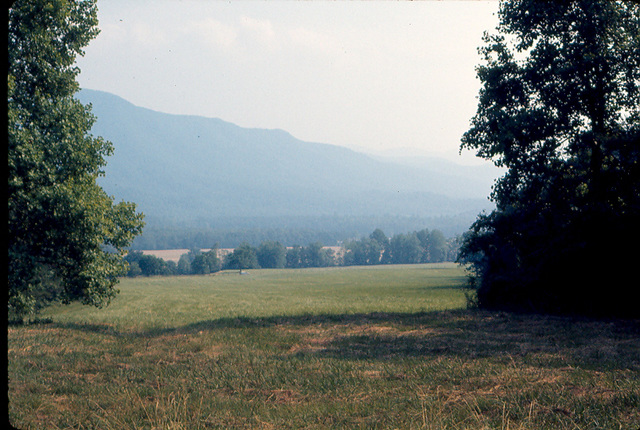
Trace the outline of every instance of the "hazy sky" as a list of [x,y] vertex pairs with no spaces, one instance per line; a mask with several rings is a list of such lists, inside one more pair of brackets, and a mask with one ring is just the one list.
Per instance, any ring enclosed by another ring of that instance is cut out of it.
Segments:
[[408,147],[417,152],[443,156],[462,162],[474,161],[473,153],[458,154],[460,137],[468,128],[476,107],[479,86],[474,67],[481,61],[477,50],[484,30],[492,31],[497,25],[498,1],[316,1],[98,0],[101,33],[86,49],[86,55],[77,61],[82,71],[79,80],[81,87],[112,92],[137,105],[164,112],[215,117],[246,127],[283,129],[302,140],[340,145],[372,152],[388,151],[404,153]]

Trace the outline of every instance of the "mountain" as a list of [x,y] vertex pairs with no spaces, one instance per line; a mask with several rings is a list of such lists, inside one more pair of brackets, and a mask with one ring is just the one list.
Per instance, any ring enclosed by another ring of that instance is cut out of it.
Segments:
[[119,200],[134,201],[148,219],[182,221],[223,217],[367,216],[374,215],[405,216],[454,216],[463,213],[475,214],[491,207],[487,197],[492,179],[485,171],[478,173],[469,168],[450,163],[438,168],[382,160],[335,145],[300,141],[283,130],[243,128],[219,119],[194,116],[167,114],[136,106],[115,95],[99,91],[83,89],[76,96],[84,104],[91,103],[93,113],[97,118],[91,133],[113,142],[115,152],[107,160],[106,175],[99,180],[106,192]]

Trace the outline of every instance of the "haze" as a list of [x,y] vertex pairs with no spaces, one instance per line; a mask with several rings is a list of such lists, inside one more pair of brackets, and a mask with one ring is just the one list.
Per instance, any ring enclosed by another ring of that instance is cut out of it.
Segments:
[[474,67],[481,61],[478,52],[483,32],[493,30],[497,24],[497,1],[353,2],[297,1],[275,2],[239,1],[146,1],[98,0],[101,33],[86,49],[86,55],[78,60],[81,73],[78,79],[82,87],[115,93],[137,105],[169,113],[198,115],[218,118],[246,127],[284,129],[301,140],[335,144],[370,153],[441,156],[461,163],[478,163],[478,158],[467,152],[459,153],[459,141],[476,109],[479,86]]

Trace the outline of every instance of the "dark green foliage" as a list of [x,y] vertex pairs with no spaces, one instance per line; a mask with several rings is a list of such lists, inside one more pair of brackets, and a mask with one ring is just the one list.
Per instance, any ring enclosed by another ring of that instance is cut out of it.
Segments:
[[383,231],[382,229],[378,228],[377,228],[369,235],[369,239],[378,243],[382,249],[386,248],[387,247],[389,243],[389,239]]
[[261,244],[257,250],[257,257],[259,265],[263,268],[284,268],[286,264],[286,249],[280,242],[266,241]]
[[416,234],[399,234],[393,236],[390,241],[389,247],[387,250],[389,254],[389,262],[393,264],[411,264],[420,263],[424,254]]
[[9,10],[8,37],[8,247],[8,301],[10,318],[20,320],[54,301],[78,301],[101,307],[116,295],[117,278],[124,270],[123,253],[143,227],[142,215],[135,213],[135,204],[124,202],[116,204],[97,183],[107,156],[114,152],[111,143],[88,134],[95,120],[88,108],[75,99],[74,95],[79,89],[75,79],[79,71],[74,65],[76,57],[98,32],[95,1],[16,1]]
[[131,251],[124,259],[130,265],[126,276],[133,277],[143,275],[143,276],[166,275],[172,275],[177,273],[177,267],[175,263],[170,261],[166,261],[158,257],[151,255],[146,255],[139,251]]
[[213,247],[213,248],[206,252],[201,252],[196,254],[193,258],[190,264],[190,273],[197,274],[207,274],[214,273],[220,270],[222,266],[222,262],[218,256],[218,252],[217,247]]
[[303,259],[302,255],[303,249],[300,245],[295,245],[287,250],[286,257],[286,268],[303,268]]
[[314,242],[305,247],[297,245],[287,249],[286,256],[286,267],[289,268],[327,267],[336,265],[338,263],[332,250],[323,248],[323,245],[319,242]]
[[350,241],[344,246],[345,252],[343,256],[341,252],[336,253],[331,247],[324,247],[321,242],[313,242],[305,247],[297,245],[287,248],[279,242],[271,241],[264,241],[256,248],[245,242],[225,257],[224,265],[218,256],[218,245],[214,246],[210,251],[192,250],[181,256],[177,264],[137,251],[131,251],[125,258],[129,265],[128,276],[209,274],[224,269],[240,270],[252,268],[302,268],[361,265],[432,263],[451,261],[458,251],[459,243],[458,237],[447,240],[439,230],[424,229],[413,233],[395,235],[390,240],[379,227],[367,237],[357,240]]
[[345,246],[344,265],[406,264],[431,263],[451,261],[457,253],[457,239],[447,240],[441,231],[425,229],[406,234],[397,234],[389,239],[381,229],[376,229],[369,237],[348,242]]
[[255,269],[260,268],[257,257],[256,249],[245,242],[237,248],[230,254],[226,257],[224,266],[228,269],[234,269],[238,270],[249,269]]
[[528,0],[501,3],[498,35],[485,35],[484,64],[477,68],[482,85],[478,109],[470,130],[464,135],[462,147],[476,150],[479,156],[492,160],[508,172],[496,182],[492,196],[497,210],[480,216],[466,236],[460,259],[472,264],[481,308],[623,316],[640,315],[636,304],[620,298],[633,292],[633,252],[621,251],[638,243],[640,211],[640,7],[637,2],[588,1],[545,2]]
[[183,275],[196,274],[203,275],[217,272],[221,270],[222,266],[222,262],[218,254],[218,247],[215,246],[204,252],[200,250],[192,250],[187,253],[182,255],[175,267],[173,274]]
[[380,264],[383,255],[384,247],[380,242],[369,238],[362,238],[361,240],[349,242],[346,246],[346,251],[344,259],[344,265],[373,265]]
[[328,267],[334,265],[334,258],[333,251],[329,249],[324,249],[322,244],[319,241],[311,244],[304,248],[303,247],[302,258],[303,267]]
[[177,274],[182,275],[186,275],[191,273],[191,265],[192,259],[188,258],[190,254],[183,254],[178,261],[176,271],[177,269]]
[[164,260],[154,256],[150,255],[144,255],[139,259],[138,264],[143,274],[147,276],[156,275],[162,274],[165,264]]

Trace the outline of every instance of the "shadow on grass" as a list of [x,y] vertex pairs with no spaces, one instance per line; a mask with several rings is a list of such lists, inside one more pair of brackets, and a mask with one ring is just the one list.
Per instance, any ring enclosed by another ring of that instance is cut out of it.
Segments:
[[225,318],[203,321],[181,327],[122,333],[108,326],[93,324],[56,324],[58,327],[113,336],[152,338],[180,334],[189,334],[228,329],[253,330],[278,328],[267,335],[265,342],[276,341],[283,333],[292,332],[314,344],[314,348],[302,348],[295,354],[350,360],[382,360],[436,356],[455,356],[463,359],[494,358],[509,360],[515,357],[529,358],[533,365],[538,360],[541,365],[563,367],[577,364],[595,369],[628,369],[640,372],[640,320],[602,320],[461,310],[412,313],[385,313],[278,316],[256,318]]

